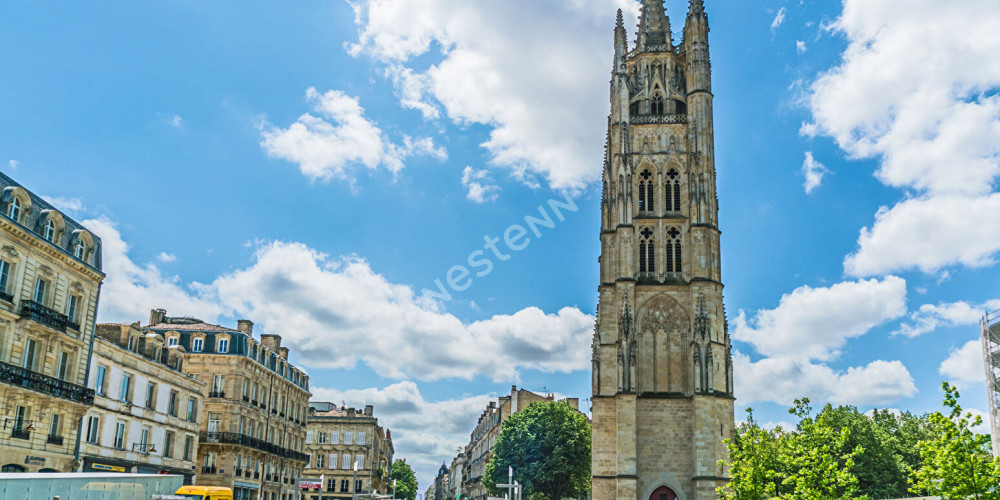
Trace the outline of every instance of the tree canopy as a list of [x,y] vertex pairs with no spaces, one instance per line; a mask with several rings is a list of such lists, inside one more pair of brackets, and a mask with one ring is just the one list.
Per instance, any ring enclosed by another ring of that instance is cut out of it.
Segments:
[[395,499],[415,500],[418,490],[418,483],[413,470],[407,463],[405,459],[399,459],[394,461],[391,471],[390,478],[396,482],[394,497]]
[[586,417],[564,402],[545,401],[532,403],[522,411],[515,413],[504,422],[492,450],[492,456],[486,467],[482,482],[493,496],[502,493],[495,485],[508,482],[508,467],[513,468],[515,480],[522,485],[524,496],[542,494],[550,500],[560,500],[564,498],[586,498],[590,490],[591,458],[591,427]]

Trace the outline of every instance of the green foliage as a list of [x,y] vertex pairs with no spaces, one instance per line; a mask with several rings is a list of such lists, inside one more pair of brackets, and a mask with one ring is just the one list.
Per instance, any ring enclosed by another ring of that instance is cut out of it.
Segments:
[[971,499],[982,500],[1000,500],[1000,459],[994,459],[991,455],[990,436],[973,433],[970,427],[981,425],[982,419],[969,413],[964,415],[958,402],[959,394],[956,388],[944,382],[942,386],[945,393],[944,406],[951,410],[947,416],[939,412],[929,415],[930,438],[917,443],[922,466],[914,473],[913,491],[939,496],[945,500]]
[[405,459],[399,459],[393,462],[391,471],[390,480],[396,480],[396,485],[394,497],[395,499],[415,500],[418,490],[418,484],[414,472],[411,467],[407,464]]
[[546,401],[533,403],[523,410],[514,414],[504,422],[492,450],[492,457],[486,467],[482,482],[493,496],[498,496],[502,493],[495,485],[508,483],[508,466],[514,469],[514,478],[522,485],[524,497],[540,494],[551,500],[560,500],[564,498],[586,498],[590,490],[591,456],[591,428],[585,417],[566,403]]

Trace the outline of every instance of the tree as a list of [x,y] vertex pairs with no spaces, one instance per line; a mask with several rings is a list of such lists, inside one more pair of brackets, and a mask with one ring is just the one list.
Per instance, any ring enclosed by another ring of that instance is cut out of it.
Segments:
[[972,499],[979,500],[999,500],[1000,494],[1000,460],[991,456],[990,436],[975,433],[971,428],[982,424],[982,418],[969,413],[964,414],[958,402],[959,394],[956,388],[946,382],[941,385],[945,393],[943,405],[950,410],[947,417],[938,411],[928,417],[932,437],[917,444],[922,465],[914,474],[913,491],[939,496],[944,500]]
[[514,477],[522,486],[525,495],[542,494],[550,500],[560,500],[564,498],[585,498],[590,490],[591,458],[591,428],[585,417],[565,402],[544,401],[532,403],[522,411],[515,413],[504,422],[492,450],[492,457],[486,467],[482,482],[492,495],[499,495],[500,491],[495,485],[508,482],[508,468],[514,468]]
[[728,443],[730,458],[730,475],[732,479],[728,488],[719,489],[725,499],[758,500],[776,497],[780,492],[782,474],[778,455],[782,429],[767,430],[759,427],[753,416],[753,409],[747,409],[748,420],[737,427],[734,441]]
[[418,489],[418,484],[414,473],[411,467],[407,464],[405,459],[399,459],[393,462],[390,479],[396,482],[394,497],[395,499],[415,500]]

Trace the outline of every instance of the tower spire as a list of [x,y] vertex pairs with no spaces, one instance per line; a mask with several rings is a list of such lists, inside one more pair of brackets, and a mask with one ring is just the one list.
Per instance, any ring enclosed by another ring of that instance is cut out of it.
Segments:
[[642,0],[642,4],[637,45],[641,47],[671,43],[671,29],[669,19],[666,14],[666,10],[664,4],[664,0]]
[[695,16],[705,16],[705,9],[703,0],[690,0],[688,16],[690,17]]

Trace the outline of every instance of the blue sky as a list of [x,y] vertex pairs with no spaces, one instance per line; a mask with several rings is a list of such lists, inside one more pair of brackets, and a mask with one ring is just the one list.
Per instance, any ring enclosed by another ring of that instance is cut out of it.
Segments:
[[[77,2],[5,2],[0,8],[0,169],[61,206],[104,238],[107,276],[100,321],[144,320],[153,306],[229,325],[242,316],[291,343],[293,360],[309,370],[317,399],[371,404],[393,430],[398,455],[415,464],[422,483],[464,442],[488,399],[517,386],[583,398],[589,396],[589,349],[596,303],[600,174],[615,9],[624,7],[632,40],[638,4],[630,0],[558,1],[360,0],[294,2],[159,2],[81,5]],[[821,2],[706,0],[712,31],[717,159],[727,311],[737,350],[738,419],[750,405],[766,423],[788,420],[784,408],[795,397],[924,412],[938,408],[942,379],[961,384],[966,407],[986,410],[975,324],[986,309],[999,309],[1000,198],[995,181],[1000,170],[1000,43],[991,27],[1000,21],[1000,7],[990,0],[939,3],[907,0]],[[470,285],[444,302],[422,293],[508,227],[568,196],[578,207]],[[680,34],[687,2],[667,0],[676,37]]]

